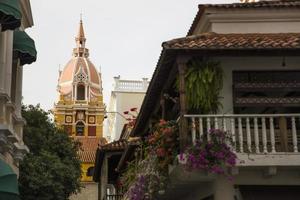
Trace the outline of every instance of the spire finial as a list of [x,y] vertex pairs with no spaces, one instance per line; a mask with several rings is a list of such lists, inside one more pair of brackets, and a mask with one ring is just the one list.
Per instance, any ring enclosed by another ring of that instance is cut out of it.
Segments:
[[83,25],[82,18],[82,13],[80,13],[80,20],[78,33],[76,37],[76,42],[78,47],[82,47],[84,48],[85,43],[86,39],[85,37]]

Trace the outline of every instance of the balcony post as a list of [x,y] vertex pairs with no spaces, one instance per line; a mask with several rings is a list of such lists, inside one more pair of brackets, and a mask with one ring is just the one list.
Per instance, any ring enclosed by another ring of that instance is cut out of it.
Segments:
[[282,150],[282,151],[287,152],[288,152],[288,144],[287,129],[287,125],[286,118],[284,117],[280,117],[279,120],[280,136],[281,141],[280,142]]
[[179,132],[180,146],[180,150],[183,151],[187,144],[187,134],[188,132],[187,127],[188,127],[187,123],[187,119],[184,118],[184,116],[187,112],[186,102],[185,85],[185,76],[187,67],[187,63],[189,59],[190,58],[183,56],[179,56],[181,57],[177,57],[176,63],[178,68],[179,74],[179,85],[180,105],[180,118],[181,118],[179,126]]

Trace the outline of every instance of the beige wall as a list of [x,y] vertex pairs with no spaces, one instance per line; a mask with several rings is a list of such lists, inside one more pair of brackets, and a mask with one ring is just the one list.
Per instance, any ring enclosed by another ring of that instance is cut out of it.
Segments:
[[[167,194],[169,198],[164,199],[176,199],[176,197],[181,197],[177,199],[194,200],[199,200],[209,196],[214,196],[213,200],[235,200],[234,196],[239,197],[240,193],[237,186],[243,185],[264,186],[299,186],[300,182],[298,178],[298,170],[294,167],[279,167],[271,168],[267,166],[253,167],[240,167],[233,170],[229,170],[233,176],[233,180],[229,181],[224,175],[217,175],[195,170],[188,172],[179,165],[171,172],[171,182],[170,189]],[[242,200],[241,198],[237,198],[238,200]]]
[[98,194],[97,183],[82,183],[84,187],[85,188],[82,188],[80,193],[75,195],[72,195],[70,198],[70,200],[97,200],[98,198]]

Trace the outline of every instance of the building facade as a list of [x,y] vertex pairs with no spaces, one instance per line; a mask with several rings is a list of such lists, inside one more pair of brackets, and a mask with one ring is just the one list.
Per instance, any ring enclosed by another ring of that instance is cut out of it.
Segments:
[[[23,142],[23,127],[25,122],[21,115],[22,85],[22,78],[23,66],[26,64],[30,64],[36,60],[36,52],[34,42],[24,31],[27,28],[33,26],[33,21],[31,11],[30,2],[26,0],[23,0],[19,2],[0,3],[1,24],[0,43],[0,139],[0,159],[3,160],[11,166],[16,173],[18,173],[18,165],[19,161],[25,155],[23,154],[30,151]],[[12,21],[6,21],[3,19],[6,15],[7,18],[11,17]],[[25,48],[26,42],[32,49]]]
[[[185,152],[186,147],[195,145],[198,141],[210,143],[209,134],[211,129],[221,129],[233,140],[232,150],[237,156],[236,166],[225,168],[234,179],[230,182],[225,176],[211,173],[207,170],[193,170],[189,173],[185,169],[185,154],[181,154],[183,158],[171,163],[167,170],[170,178],[169,184],[165,191],[158,195],[157,199],[216,200],[239,200],[288,199],[295,200],[299,198],[300,181],[297,177],[300,164],[299,144],[300,128],[299,124],[300,116],[299,68],[300,56],[300,2],[295,0],[276,0],[227,4],[215,4],[198,5],[199,10],[186,37],[179,38],[164,42],[162,51],[134,128],[131,133],[132,137],[149,137],[152,123],[159,118],[178,121],[179,131],[178,159],[180,152]],[[206,64],[208,60],[218,63],[223,72],[222,79],[222,88],[219,93],[221,107],[215,112],[202,113],[202,110],[192,109],[186,99],[188,92],[193,91],[197,92],[197,87],[186,88],[187,81],[186,76],[194,59]],[[126,168],[126,163],[131,162],[136,152],[130,146],[125,148],[118,165]],[[177,80],[179,89],[173,88]]]
[[33,20],[31,10],[30,1],[26,0],[12,1],[0,1],[0,171],[1,177],[8,176],[5,180],[14,184],[6,185],[0,184],[0,199],[8,199],[5,195],[9,195],[13,198],[18,196],[17,177],[19,173],[19,163],[23,158],[25,154],[30,151],[23,141],[23,127],[26,122],[22,117],[21,112],[22,90],[23,68],[26,64],[30,64],[36,60],[36,51],[34,41],[26,34],[25,29],[33,26]]
[[82,20],[80,20],[78,33],[75,39],[76,46],[73,50],[73,54],[71,60],[66,65],[62,71],[59,71],[59,76],[57,89],[59,93],[59,99],[55,106],[53,111],[54,113],[55,124],[66,131],[69,135],[79,141],[82,145],[80,150],[78,153],[82,162],[82,180],[86,188],[82,190],[81,194],[74,196],[74,199],[94,199],[92,192],[95,185],[91,182],[94,168],[94,162],[96,150],[99,143],[105,143],[102,137],[103,133],[104,106],[103,101],[101,75],[97,70],[89,58],[89,50],[85,47],[86,41]]
[[129,110],[136,107],[137,113],[132,113],[136,116],[141,105],[147,90],[149,83],[148,79],[144,78],[141,80],[123,80],[118,76],[113,78],[115,82],[111,94],[109,103],[106,114],[107,120],[106,137],[108,141],[118,140],[122,131],[124,124],[129,121],[125,118],[129,118],[123,113]]

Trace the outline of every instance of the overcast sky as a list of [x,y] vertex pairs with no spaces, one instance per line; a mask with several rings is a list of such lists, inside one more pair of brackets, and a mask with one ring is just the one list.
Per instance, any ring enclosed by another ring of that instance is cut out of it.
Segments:
[[59,66],[60,64],[61,70],[71,57],[73,47],[75,47],[75,36],[77,33],[80,17],[80,13],[83,13],[83,20],[85,32],[87,40],[86,47],[90,49],[90,59],[98,69],[101,65],[104,93],[104,100],[107,105],[109,98],[114,76],[120,75],[122,79],[139,79],[146,77],[150,79],[157,63],[161,50],[161,43],[164,41],[185,36],[197,12],[197,5],[201,3],[223,3],[238,2],[238,0],[125,0],[50,0],[31,0],[32,9],[34,21],[34,26],[26,31],[35,40],[38,56],[36,63],[24,66],[23,93],[23,102],[26,104],[35,104],[40,103],[42,107],[47,110],[53,108],[53,104],[58,98],[58,94],[56,90]]

